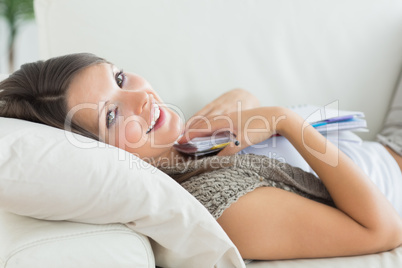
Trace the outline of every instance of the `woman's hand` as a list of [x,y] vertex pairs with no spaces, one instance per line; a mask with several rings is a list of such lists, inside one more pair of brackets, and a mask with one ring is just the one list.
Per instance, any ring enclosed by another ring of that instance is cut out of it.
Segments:
[[260,106],[259,100],[253,95],[249,92],[243,89],[234,89],[227,92],[222,95],[214,100],[199,111],[193,116],[206,116],[219,115],[231,113],[240,110],[244,110],[256,108]]
[[273,135],[277,134],[277,124],[285,119],[289,110],[282,107],[262,107],[258,108],[235,112],[222,115],[200,116],[193,118],[187,122],[186,129],[183,136],[179,141],[179,143],[185,143],[196,137],[211,136],[224,131],[230,131],[236,135],[236,139],[240,142],[240,146],[236,146],[232,143],[225,147],[218,155],[232,155],[249,146],[263,141],[269,138]]

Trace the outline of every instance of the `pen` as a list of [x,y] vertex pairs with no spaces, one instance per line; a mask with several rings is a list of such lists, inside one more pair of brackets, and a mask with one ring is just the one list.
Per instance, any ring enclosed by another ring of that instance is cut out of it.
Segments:
[[237,146],[241,145],[240,144],[240,143],[236,138],[236,134],[232,133],[234,132],[229,132],[230,137],[230,141],[231,141]]
[[311,125],[315,128],[321,126],[329,124],[326,122],[316,122],[318,123],[314,123]]

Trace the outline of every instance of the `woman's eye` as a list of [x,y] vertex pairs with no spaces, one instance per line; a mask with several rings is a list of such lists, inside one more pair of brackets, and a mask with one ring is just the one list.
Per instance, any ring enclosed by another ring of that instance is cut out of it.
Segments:
[[120,71],[115,75],[115,79],[118,86],[121,88],[123,87],[125,79],[125,75],[122,69],[121,71]]
[[117,108],[113,110],[111,110],[109,111],[106,116],[106,127],[109,128],[114,123],[117,116]]

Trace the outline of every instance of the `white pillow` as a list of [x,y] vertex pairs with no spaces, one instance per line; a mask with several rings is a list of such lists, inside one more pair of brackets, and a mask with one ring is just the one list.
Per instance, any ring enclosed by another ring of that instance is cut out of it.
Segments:
[[211,267],[215,265],[225,267],[244,267],[244,263],[235,247],[222,229],[204,207],[192,196],[168,176],[123,150],[51,127],[16,119],[0,118],[0,208],[21,215],[50,220],[64,220],[97,224],[124,223],[130,228],[149,237],[154,240],[153,247],[158,267]]

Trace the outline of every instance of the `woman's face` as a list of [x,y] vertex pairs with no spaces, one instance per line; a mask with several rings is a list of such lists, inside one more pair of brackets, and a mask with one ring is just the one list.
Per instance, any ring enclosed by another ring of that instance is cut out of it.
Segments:
[[142,158],[149,157],[157,157],[168,151],[181,133],[183,124],[179,116],[165,105],[160,98],[145,79],[133,73],[124,73],[111,64],[103,63],[86,68],[74,78],[69,88],[67,98],[69,113],[73,121],[85,129],[98,136],[102,141],[135,154]]

